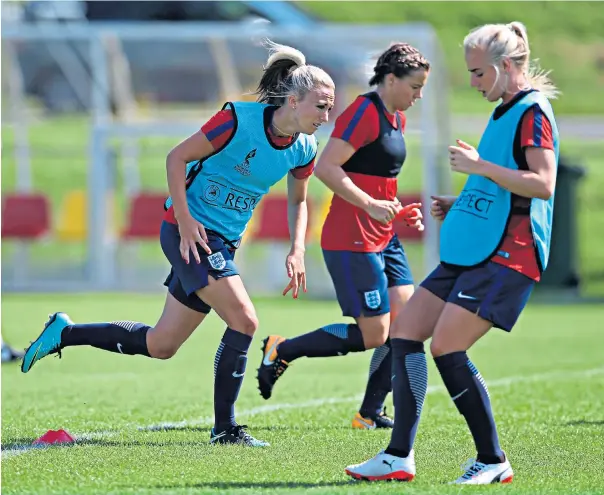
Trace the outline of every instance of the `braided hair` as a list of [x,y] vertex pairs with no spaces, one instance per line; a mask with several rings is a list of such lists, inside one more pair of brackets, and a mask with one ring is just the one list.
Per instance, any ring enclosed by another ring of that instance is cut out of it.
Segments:
[[430,67],[428,60],[415,48],[407,43],[394,43],[379,57],[374,68],[374,74],[369,83],[370,86],[381,84],[383,82],[386,75],[392,73],[398,78],[402,78],[417,70],[424,70],[428,71]]

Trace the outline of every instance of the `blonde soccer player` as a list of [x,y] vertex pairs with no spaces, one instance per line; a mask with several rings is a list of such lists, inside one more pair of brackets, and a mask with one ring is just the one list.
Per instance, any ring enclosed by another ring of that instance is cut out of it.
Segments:
[[214,308],[227,326],[214,359],[214,424],[209,441],[214,444],[240,444],[264,448],[268,443],[254,438],[246,429],[235,421],[235,405],[245,373],[248,349],[259,324],[254,307],[240,277],[234,258],[242,236],[257,204],[272,186],[287,176],[288,180],[289,217],[292,246],[285,262],[289,281],[284,293],[292,291],[294,298],[305,283],[304,242],[307,226],[306,194],[317,151],[316,130],[326,122],[334,101],[335,86],[331,77],[320,68],[307,64],[304,55],[294,48],[270,43],[269,57],[258,87],[258,102],[229,102],[197,132],[176,146],[168,155],[166,164],[170,196],[160,235],[160,244],[172,269],[165,283],[168,289],[163,314],[154,326],[132,321],[76,324],[64,313],[52,314],[39,338],[27,349],[21,369],[26,374],[39,359],[69,347],[86,345],[117,353],[164,359],[171,358]]
[[368,461],[346,467],[346,473],[354,478],[372,480],[412,480],[416,473],[413,446],[427,387],[427,370],[423,343],[431,337],[430,351],[446,388],[459,412],[464,417],[474,441],[478,456],[468,462],[462,475],[454,482],[461,484],[510,483],[514,475],[510,462],[501,446],[485,381],[466,352],[493,327],[510,332],[526,304],[534,286],[547,266],[550,248],[554,194],[559,151],[559,136],[550,101],[558,93],[548,76],[531,65],[528,36],[523,23],[483,25],[469,33],[464,40],[465,58],[472,86],[489,102],[500,102],[493,112],[477,148],[461,141],[448,149],[451,170],[468,176],[464,189],[457,198],[435,197],[431,207],[432,216],[443,221],[440,240],[440,264],[421,284],[394,323],[391,335],[393,358],[393,387],[395,410],[395,423],[388,447]]

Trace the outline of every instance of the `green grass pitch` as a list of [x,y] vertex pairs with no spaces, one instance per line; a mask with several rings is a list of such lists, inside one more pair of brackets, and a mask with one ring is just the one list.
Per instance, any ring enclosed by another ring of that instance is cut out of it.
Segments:
[[[239,422],[250,425],[252,434],[273,444],[265,450],[208,445],[212,416],[213,358],[225,325],[213,314],[171,360],[156,361],[141,357],[128,357],[87,348],[66,348],[61,360],[51,356],[38,363],[28,375],[21,374],[17,365],[2,365],[2,493],[88,494],[283,493],[403,493],[458,494],[462,490],[446,484],[461,474],[460,466],[473,452],[471,437],[445,391],[433,365],[429,369],[429,391],[416,444],[418,476],[411,484],[384,483],[370,484],[349,481],[342,470],[348,464],[365,460],[387,445],[389,432],[351,430],[350,421],[359,404],[367,376],[371,352],[326,359],[302,359],[293,364],[278,383],[271,401],[263,401],[256,390],[255,370],[259,362],[261,339],[272,332],[292,336],[342,319],[336,303],[304,300],[265,299],[255,300],[261,326],[251,348],[246,377],[237,407]],[[468,493],[545,494],[604,493],[604,367],[601,334],[604,306],[543,306],[531,303],[510,335],[495,330],[469,353],[489,385],[502,442],[517,475],[512,486],[471,487]],[[7,340],[22,347],[37,336],[49,312],[67,311],[76,322],[135,319],[153,324],[163,308],[163,295],[97,294],[67,295],[4,295],[2,303],[2,333]],[[80,440],[74,446],[39,449],[26,448],[48,429],[66,428]],[[173,424],[169,431],[140,430],[161,423]]]

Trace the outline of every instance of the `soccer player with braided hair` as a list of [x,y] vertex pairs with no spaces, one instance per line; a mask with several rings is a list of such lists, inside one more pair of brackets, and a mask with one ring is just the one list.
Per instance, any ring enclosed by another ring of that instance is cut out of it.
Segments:
[[292,245],[285,264],[290,281],[283,293],[291,291],[295,299],[305,285],[304,244],[307,227],[307,189],[317,151],[316,130],[326,122],[334,101],[334,83],[330,76],[320,68],[307,64],[304,55],[296,49],[268,42],[270,54],[259,85],[257,102],[229,102],[197,132],[176,146],[168,155],[166,164],[170,197],[166,204],[167,211],[161,227],[160,243],[172,269],[165,283],[168,293],[163,312],[154,327],[135,321],[115,321],[104,323],[74,324],[65,313],[52,314],[42,333],[27,350],[22,363],[22,371],[26,374],[39,359],[68,347],[86,345],[117,353],[164,359],[171,358],[213,309],[228,324],[214,359],[214,409],[215,421],[210,440],[212,444],[225,443],[262,447],[268,445],[249,434],[244,426],[236,423],[234,405],[239,393],[245,372],[248,349],[258,325],[258,318],[234,261],[235,252],[256,205],[272,186],[288,176],[288,215]]
[[404,206],[397,201],[397,177],[405,161],[407,152],[404,134],[406,119],[404,112],[420,99],[430,71],[430,64],[417,49],[406,43],[394,43],[378,59],[369,83],[376,89],[360,96],[337,118],[333,132],[321,156],[315,173],[334,193],[329,212],[323,225],[321,241],[325,262],[333,282],[343,315],[355,319],[352,323],[332,323],[306,334],[289,339],[273,334],[264,341],[262,361],[258,373],[260,393],[266,399],[271,397],[274,384],[292,361],[302,357],[328,357],[374,349],[365,395],[360,408],[352,420],[352,427],[362,429],[391,428],[394,422],[384,412],[384,401],[391,388],[391,352],[389,338],[390,323],[412,295],[414,289],[412,276],[403,247],[393,229],[392,222],[397,215],[405,215],[410,227],[422,229],[420,203]]

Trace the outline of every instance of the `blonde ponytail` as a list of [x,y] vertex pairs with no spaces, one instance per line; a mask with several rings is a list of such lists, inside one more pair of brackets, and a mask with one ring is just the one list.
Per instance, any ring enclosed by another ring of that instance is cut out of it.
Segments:
[[327,87],[335,89],[335,85],[331,77],[320,68],[306,64],[306,58],[302,52],[292,47],[275,43],[267,39],[263,43],[270,53],[261,79],[255,92],[258,96],[257,101],[277,105],[283,105],[289,95],[295,95],[301,98],[308,92],[319,87]]
[[550,71],[546,71],[540,68],[539,64],[537,59],[530,59],[530,49],[527,32],[525,25],[518,21],[513,21],[506,26],[517,35],[521,39],[524,44],[524,49],[527,54],[527,58],[525,70],[526,77],[531,87],[540,91],[549,99],[555,99],[561,93],[549,77]]
[[464,47],[466,51],[470,49],[479,47],[484,49],[490,56],[492,62],[496,68],[503,58],[507,58],[524,73],[528,83],[533,88],[538,90],[549,99],[556,99],[560,92],[549,77],[550,71],[546,71],[540,68],[538,60],[530,60],[530,48],[527,31],[525,25],[517,20],[508,24],[487,24],[475,29],[468,34],[464,40]]
[[266,39],[263,44],[269,50],[269,56],[265,68],[267,70],[276,62],[280,60],[285,60],[289,61],[294,65],[299,67],[306,64],[306,59],[304,54],[300,51],[292,47],[275,43],[268,39]]

